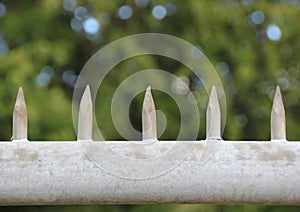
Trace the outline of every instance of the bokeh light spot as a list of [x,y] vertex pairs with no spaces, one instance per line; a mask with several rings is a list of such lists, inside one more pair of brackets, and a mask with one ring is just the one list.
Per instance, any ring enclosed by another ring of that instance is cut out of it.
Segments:
[[2,3],[0,3],[0,17],[3,17],[6,13],[7,10],[5,5]]
[[8,47],[6,42],[5,41],[0,39],[0,56],[5,56],[9,51],[9,47]]
[[50,82],[52,77],[54,77],[54,71],[52,67],[48,66],[44,66],[41,70],[41,71],[37,76],[35,80],[36,84],[39,86],[43,87],[48,86]]
[[118,11],[118,17],[123,20],[127,20],[128,19],[132,16],[133,12],[132,8],[130,7],[132,6],[126,5],[122,6],[121,6]]
[[87,10],[85,7],[80,7],[76,8],[74,12],[74,16],[80,20],[84,20],[87,16],[88,11]]
[[76,7],[76,0],[64,0],[63,5],[63,6],[66,11],[73,11]]
[[135,0],[136,5],[139,7],[143,8],[147,7],[149,3],[148,0]]
[[229,74],[230,69],[228,64],[225,62],[220,62],[217,66],[217,70],[224,76]]
[[269,26],[268,24],[267,31],[267,35],[270,40],[274,41],[278,41],[281,37],[281,29],[275,24],[270,24]]
[[167,11],[165,7],[161,5],[158,5],[154,7],[152,11],[152,15],[157,19],[161,20],[161,19],[165,18],[166,14],[167,16]]
[[36,78],[36,82],[38,86],[44,87],[48,85],[50,81],[50,79],[49,75],[48,75],[45,73],[42,73],[38,74]]
[[51,79],[54,75],[54,71],[52,67],[50,66],[44,66],[41,71],[43,73],[45,73],[50,76]]
[[264,30],[258,30],[256,34],[256,37],[259,42],[265,42],[266,40],[266,34]]
[[94,17],[90,17],[86,19],[83,23],[83,27],[85,32],[89,34],[96,34],[98,33],[100,29],[100,25],[99,21],[95,18]]
[[253,0],[240,0],[243,5],[246,6],[251,5],[253,2]]
[[64,71],[62,75],[62,78],[65,83],[72,87],[74,87],[75,84],[77,80],[77,76],[78,77],[73,70],[69,69],[68,69]]
[[177,8],[175,4],[171,2],[167,2],[169,3],[165,4],[166,12],[167,10],[167,15],[170,16],[174,14],[176,12]]
[[254,11],[251,15],[251,19],[252,23],[256,24],[257,25],[262,24],[264,22],[265,18],[264,13],[261,11],[258,10]]
[[74,31],[78,31],[82,30],[82,21],[79,19],[75,17],[73,19],[72,17],[71,23],[71,27]]

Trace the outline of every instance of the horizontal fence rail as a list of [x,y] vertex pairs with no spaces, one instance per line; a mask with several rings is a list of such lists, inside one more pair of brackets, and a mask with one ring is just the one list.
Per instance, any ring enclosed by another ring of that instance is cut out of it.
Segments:
[[[92,101],[89,87],[87,85],[80,104],[78,120],[77,142],[28,142],[27,137],[27,118],[26,105],[21,87],[18,93],[13,116],[13,142],[0,142],[0,205],[82,204],[115,203],[216,203],[233,204],[237,203],[258,204],[281,204],[300,205],[300,142],[287,142],[286,137],[285,114],[279,86],[276,90],[271,115],[271,141],[224,141],[221,137],[221,114],[216,89],[212,87],[207,109],[206,140],[200,141],[157,141],[155,106],[150,87],[147,88],[143,105],[142,118],[143,139],[141,143],[136,142],[114,141],[92,142]],[[157,155],[163,156],[161,160],[154,160]],[[117,160],[117,156],[123,156],[123,160]],[[142,145],[150,143],[154,145]]]

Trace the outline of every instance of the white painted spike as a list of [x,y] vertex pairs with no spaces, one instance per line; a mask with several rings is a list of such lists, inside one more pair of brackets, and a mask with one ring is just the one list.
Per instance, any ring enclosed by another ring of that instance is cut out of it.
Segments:
[[92,110],[93,112],[92,106],[92,102],[90,89],[89,85],[87,85],[81,99],[79,110],[78,123],[77,136],[77,140],[92,140],[92,129],[93,117]]
[[151,86],[148,86],[146,90],[142,108],[142,128],[143,140],[157,140],[157,135],[156,120],[156,116],[155,105],[152,97],[151,90]]
[[277,85],[273,103],[271,115],[271,140],[274,141],[286,141],[286,127],[285,112],[284,105],[282,100],[282,96],[280,91],[280,87],[278,86]]
[[217,92],[215,86],[213,86],[211,90],[211,91],[207,108],[206,119],[206,139],[221,139],[221,115],[220,108],[218,100]]
[[13,133],[12,140],[15,141],[27,141],[27,112],[26,105],[22,88],[21,86],[18,91],[17,97],[14,108],[13,115]]

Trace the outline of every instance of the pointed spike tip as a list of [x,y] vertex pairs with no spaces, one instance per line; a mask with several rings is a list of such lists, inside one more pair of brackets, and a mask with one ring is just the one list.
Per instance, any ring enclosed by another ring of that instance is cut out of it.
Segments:
[[12,137],[13,141],[20,141],[27,140],[27,112],[25,100],[23,90],[21,86],[18,91],[18,92],[13,113],[13,135]]
[[276,88],[275,93],[275,97],[278,96],[282,97],[281,96],[281,91],[280,86],[277,85]]
[[215,86],[212,86],[210,95],[209,99],[211,102],[212,103],[216,103],[217,102],[218,104],[218,97],[217,93],[216,88]]
[[91,93],[89,85],[87,85],[82,96],[80,103],[80,110],[85,111],[89,109],[89,106],[90,108],[92,104]]
[[144,109],[144,106],[149,109],[152,108],[155,110],[154,100],[153,99],[151,90],[151,86],[147,86],[146,91],[144,96],[143,107]]
[[216,87],[213,85],[211,89],[211,93],[214,93],[212,92],[216,93]]
[[90,91],[90,87],[89,84],[87,84],[85,90],[85,91],[88,90]]
[[87,85],[84,91],[83,96],[84,97],[90,97],[91,95],[90,87],[91,86]]
[[221,139],[221,114],[220,109],[217,92],[215,86],[212,86],[211,91],[209,98],[206,116],[206,139]]
[[18,90],[18,96],[24,96],[22,87],[20,86]]
[[272,110],[272,112],[274,112],[278,114],[283,113],[285,112],[284,107],[283,101],[282,98],[281,91],[279,86],[277,86],[276,89],[273,101]]
[[93,114],[93,108],[91,96],[90,87],[91,86],[87,85],[81,99],[79,111],[78,122],[77,139],[80,140],[91,140],[92,138],[92,134]]
[[156,118],[156,114],[154,101],[151,92],[151,86],[148,86],[145,93],[142,109],[142,118],[143,140],[157,140],[157,135]]
[[282,141],[286,141],[286,126],[285,111],[281,93],[279,85],[278,87],[277,85],[273,101],[271,116],[271,140]]
[[91,92],[90,87],[91,86],[87,85],[84,90],[84,91],[82,95],[81,101],[81,103],[83,98],[87,98],[91,97]]
[[22,87],[19,87],[17,96],[15,104],[15,110],[17,110],[15,111],[22,112],[20,111],[25,109],[26,111],[26,107],[24,95]]
[[280,87],[277,85],[276,88],[274,98],[274,100],[272,100],[276,103],[281,103],[282,101],[282,96]]

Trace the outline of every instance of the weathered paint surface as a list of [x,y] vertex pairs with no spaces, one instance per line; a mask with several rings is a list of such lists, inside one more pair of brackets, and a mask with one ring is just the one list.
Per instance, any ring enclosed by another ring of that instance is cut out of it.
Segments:
[[[209,140],[196,142],[178,141],[189,145],[193,145],[191,150],[181,162],[177,164],[174,168],[159,176],[151,177],[147,179],[128,179],[114,175],[101,168],[83,149],[79,142],[0,142],[0,205],[65,204],[112,203],[215,203],[284,204],[300,204],[300,142],[241,142]],[[161,155],[172,150],[176,142],[172,141],[159,142],[155,145],[139,145],[128,142],[84,142],[86,149],[93,150],[95,155],[99,149],[102,154],[109,154],[108,148],[114,147],[122,155],[131,159],[135,162]],[[105,161],[101,163],[114,163],[126,170],[128,166],[122,160],[116,161]],[[145,169],[143,163],[136,163],[141,170]],[[159,166],[163,166],[167,161],[161,160]],[[109,155],[103,158],[109,159]]]

